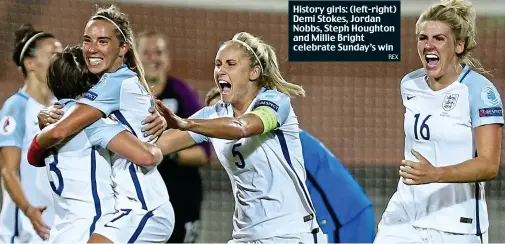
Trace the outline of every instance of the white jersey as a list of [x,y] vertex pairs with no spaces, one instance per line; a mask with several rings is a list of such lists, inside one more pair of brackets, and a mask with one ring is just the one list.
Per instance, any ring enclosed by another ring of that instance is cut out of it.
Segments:
[[[19,175],[21,181],[21,185],[29,203],[35,206],[48,206],[42,215],[45,223],[51,226],[53,222],[54,213],[52,197],[50,193],[50,187],[47,181],[47,175],[45,169],[31,166],[27,160],[27,152],[33,138],[40,130],[38,126],[37,114],[45,106],[32,99],[24,90],[19,90],[17,93],[6,100],[0,112],[0,147],[16,147],[21,149],[21,157]],[[6,190],[2,182],[3,202],[0,217],[0,233],[1,239],[10,238],[3,241],[42,241],[34,230],[30,221],[15,204]]]
[[[425,157],[434,166],[439,167],[455,165],[476,157],[476,147],[473,129],[479,126],[491,124],[503,124],[503,106],[498,92],[493,84],[483,76],[465,67],[457,81],[438,91],[431,90],[428,86],[423,68],[411,73],[404,77],[401,83],[401,95],[405,109],[405,160],[418,161],[411,153],[412,148]],[[489,224],[484,189],[484,182],[476,183],[435,183],[423,185],[407,186],[400,180],[397,192],[393,196],[383,218],[385,224],[403,219],[418,227],[435,229],[446,232],[466,234],[480,234],[487,231]]]
[[[45,159],[46,167],[49,176],[46,180],[50,183],[55,204],[55,221],[50,233],[50,242],[58,243],[67,242],[86,242],[95,229],[98,221],[103,216],[115,214],[115,201],[111,178],[110,152],[106,149],[108,144],[113,137],[125,130],[123,126],[109,119],[100,119],[73,136],[70,141],[58,146],[57,150],[52,150],[50,155]],[[75,104],[75,100],[61,100],[60,102],[65,105],[62,110],[66,111]]]
[[[154,107],[154,100],[142,86],[135,72],[131,71],[125,64],[120,69],[113,73],[107,73],[103,75],[98,83],[86,93],[84,97],[79,100],[80,103],[86,104],[94,107],[100,110],[107,116],[111,116],[124,125],[135,135],[142,141],[147,142],[148,138],[142,133],[142,122],[146,117],[150,115],[149,109]],[[146,172],[140,167],[117,155],[113,155],[112,181],[117,199],[118,208],[141,208],[145,210],[151,210],[169,201],[168,193],[163,180],[156,167],[150,171]]]
[[[219,160],[229,175],[235,200],[235,209],[233,217],[233,239],[240,241],[250,241],[290,234],[309,233],[318,226],[314,216],[313,206],[305,184],[306,176],[299,133],[298,121],[290,102],[289,97],[277,91],[262,89],[245,112],[249,112],[257,107],[264,106],[273,110],[277,116],[279,127],[275,130],[264,134],[236,140],[209,138],[189,131],[196,144],[205,141],[211,141]],[[233,117],[232,106],[221,101],[213,106],[205,107],[189,118],[196,119],[210,119],[224,117]]]

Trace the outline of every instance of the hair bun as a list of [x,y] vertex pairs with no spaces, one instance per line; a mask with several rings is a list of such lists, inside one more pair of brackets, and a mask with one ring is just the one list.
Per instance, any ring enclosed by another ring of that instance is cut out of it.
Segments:
[[19,29],[14,32],[14,36],[15,42],[14,44],[15,50],[13,54],[13,60],[15,61],[16,65],[21,66],[21,61],[19,57],[20,53],[21,53],[22,49],[26,43],[31,37],[40,32],[40,31],[35,30],[33,26],[30,24],[23,24]]
[[23,44],[32,36],[41,31],[35,30],[31,24],[24,24],[17,30],[16,30],[14,34],[15,38],[15,42],[18,43],[23,42]]

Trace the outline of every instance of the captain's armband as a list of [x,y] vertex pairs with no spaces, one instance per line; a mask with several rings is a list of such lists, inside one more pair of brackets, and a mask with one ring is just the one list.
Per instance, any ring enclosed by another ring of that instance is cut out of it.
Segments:
[[258,107],[249,113],[251,113],[256,115],[262,120],[264,128],[262,135],[269,132],[276,128],[277,128],[278,124],[276,113],[271,109],[267,107],[263,106],[259,106],[261,107]]

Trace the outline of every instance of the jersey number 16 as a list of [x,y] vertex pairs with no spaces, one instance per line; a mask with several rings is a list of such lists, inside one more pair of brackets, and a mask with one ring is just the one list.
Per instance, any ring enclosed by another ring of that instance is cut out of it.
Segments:
[[416,140],[419,140],[418,134],[418,130],[421,137],[425,140],[429,140],[430,138],[430,130],[428,124],[426,123],[427,121],[431,116],[431,115],[426,116],[419,127],[418,129],[419,120],[421,115],[419,114],[415,114],[414,117],[415,117],[414,128],[414,135]]

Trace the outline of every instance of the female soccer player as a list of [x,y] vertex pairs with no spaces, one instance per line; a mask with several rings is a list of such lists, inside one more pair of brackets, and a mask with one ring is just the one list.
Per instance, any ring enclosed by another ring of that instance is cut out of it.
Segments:
[[[341,163],[339,159],[320,142],[306,131],[300,129],[300,140],[302,147],[304,163],[307,177],[306,183],[308,191],[315,208],[317,220],[327,239],[328,243],[372,243],[375,235],[375,228],[374,213],[372,208],[372,204],[359,184]],[[205,101],[206,106],[212,106],[221,100],[219,89],[213,88],[206,94]]]
[[[166,156],[157,168],[165,183],[174,211],[176,220],[173,233],[167,243],[194,243],[197,239],[200,232],[201,206],[203,199],[203,190],[199,166],[204,166],[208,163],[211,150],[209,142],[201,144]],[[139,34],[137,40],[141,61],[145,68],[146,79],[154,96],[161,101],[180,117],[187,118],[202,108],[198,95],[187,83],[171,75],[171,54],[168,48],[168,39],[161,33],[148,31]]]
[[306,93],[300,86],[286,82],[280,74],[276,55],[272,47],[251,34],[243,32],[235,35],[232,40],[224,42],[218,50],[215,61],[214,77],[216,85],[220,90],[222,101],[213,106],[203,108],[188,119],[181,119],[164,106],[159,100],[157,102],[167,120],[168,127],[174,129],[166,131],[157,142],[157,146],[166,154],[186,148],[205,141],[211,141],[218,158],[229,175],[236,203],[233,218],[233,231],[231,243],[240,242],[251,242],[274,243],[280,242],[313,243],[319,241],[317,233],[321,234],[314,213],[312,202],[307,193],[305,182],[305,172],[299,135],[298,121],[290,102],[290,96],[302,96]]
[[[155,110],[155,105],[144,78],[142,65],[134,48],[135,44],[131,27],[126,15],[114,6],[104,9],[98,9],[88,22],[84,30],[83,53],[89,71],[101,78],[97,84],[91,89],[86,94],[65,117],[58,121],[44,137],[37,137],[36,144],[42,150],[50,148],[94,122],[103,117],[112,116],[123,124],[143,142],[152,141],[142,127],[142,120],[150,115],[150,111]],[[163,242],[169,238],[173,228],[174,217],[168,194],[161,177],[156,168],[146,172],[122,157],[114,157],[112,179],[118,197],[116,207],[122,212],[112,221],[102,226],[97,226],[89,242],[120,242]],[[160,122],[153,131],[163,130],[165,126]],[[124,211],[120,209],[131,209],[131,211]]]
[[52,199],[49,192],[50,188],[46,178],[45,171],[30,167],[26,161],[26,152],[34,135],[39,131],[37,124],[37,114],[40,109],[50,104],[53,98],[45,82],[46,71],[49,64],[50,57],[55,53],[61,51],[61,43],[51,34],[36,30],[28,23],[15,32],[15,42],[13,60],[21,71],[25,80],[23,88],[5,102],[0,113],[0,149],[2,160],[2,183],[3,197],[2,210],[0,214],[0,243],[29,242],[37,242],[47,238],[53,219]]
[[[28,151],[28,162],[36,167],[46,166],[48,173],[55,205],[55,221],[50,232],[49,243],[86,243],[96,227],[111,221],[115,213],[115,196],[111,180],[111,165],[110,154],[104,149],[108,149],[125,157],[139,165],[147,168],[152,167],[161,161],[162,157],[161,151],[153,145],[141,142],[122,125],[108,118],[103,118],[95,122],[78,133],[56,150],[52,150],[49,156],[44,159],[42,155],[34,155],[35,148],[31,147]],[[48,86],[67,112],[75,105],[77,99],[89,90],[92,86],[91,77],[85,63],[81,47],[68,47],[60,54],[56,54],[49,65],[48,74]],[[42,136],[50,130],[50,125],[37,134]]]
[[379,229],[375,243],[487,243],[489,226],[486,202],[484,198],[484,182],[495,178],[499,169],[503,119],[503,108],[499,93],[493,84],[482,75],[483,68],[468,55],[476,46],[475,12],[470,2],[466,0],[450,0],[435,4],[422,13],[416,24],[416,31],[418,38],[418,52],[423,68],[406,75],[401,82],[401,94],[405,108],[405,159],[400,167],[400,180],[397,192],[393,195],[379,225]]

